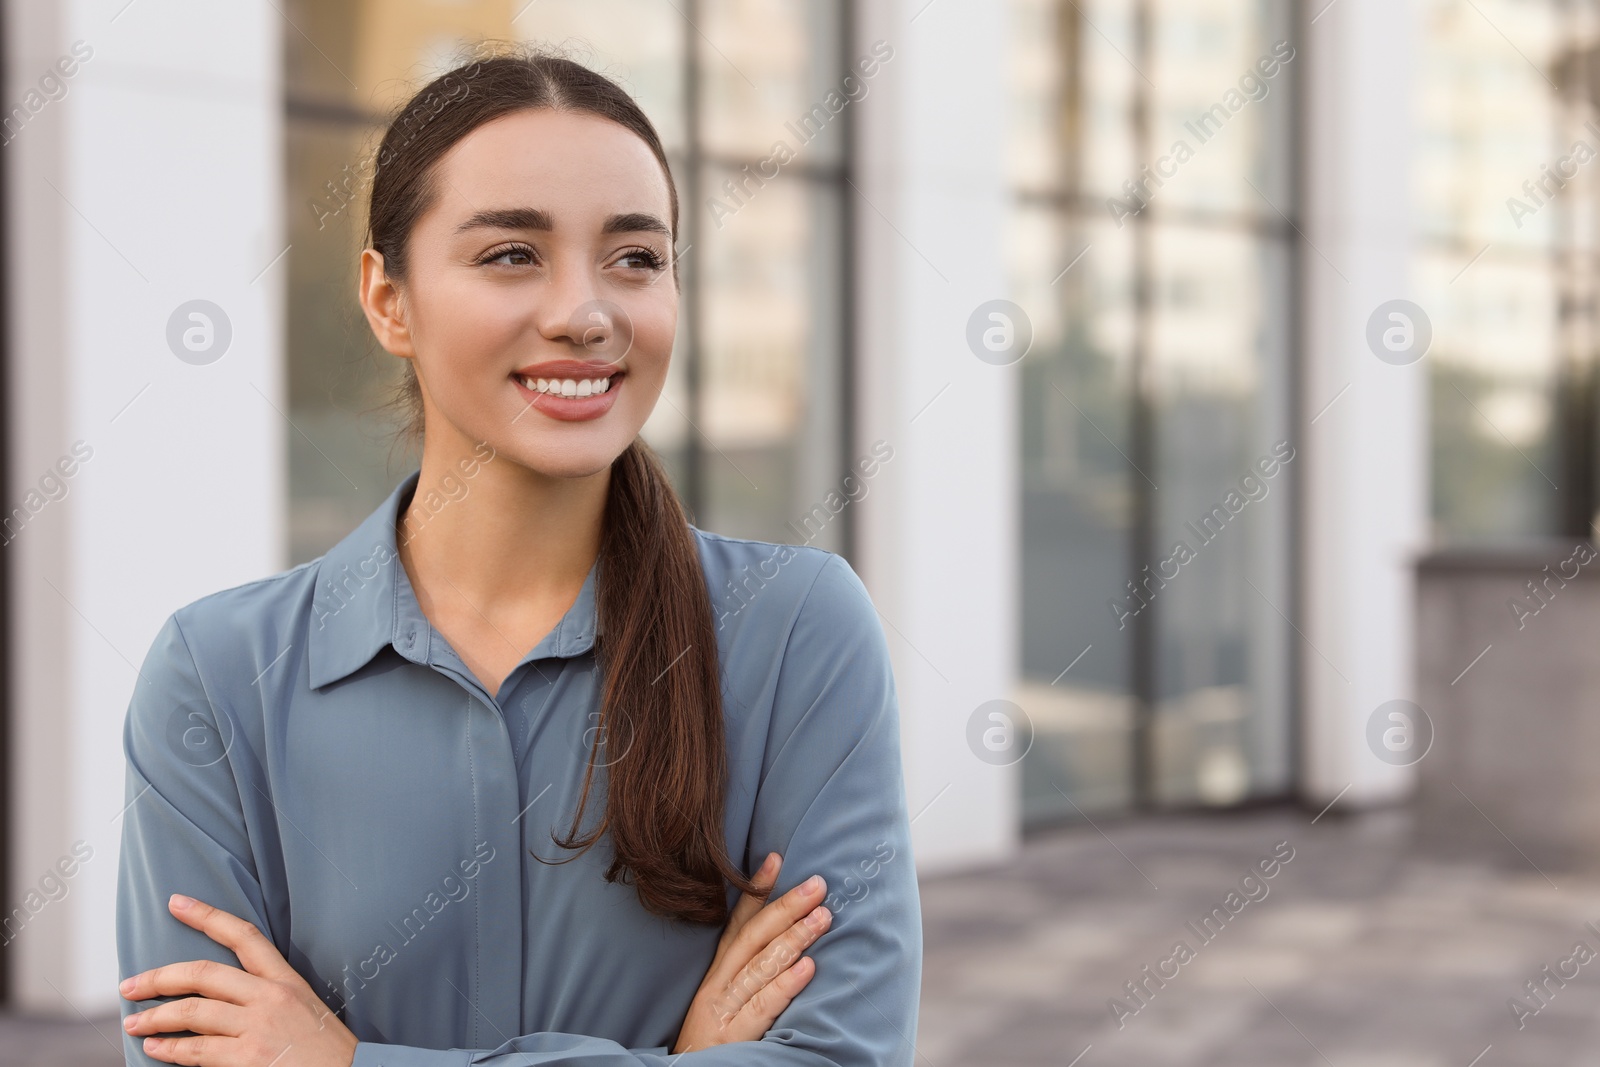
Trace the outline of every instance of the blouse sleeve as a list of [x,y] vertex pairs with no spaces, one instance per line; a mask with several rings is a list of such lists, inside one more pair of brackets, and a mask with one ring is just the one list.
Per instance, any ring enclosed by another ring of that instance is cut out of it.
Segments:
[[[826,879],[833,924],[808,951],[816,963],[815,975],[759,1043],[709,1049],[695,1064],[777,1063],[872,1067],[909,1067],[914,1059],[922,964],[921,915],[902,767],[899,713],[888,649],[875,607],[859,577],[842,557],[828,556],[793,626],[783,657],[773,715],[770,763],[757,796],[750,845],[753,858],[778,850],[784,859],[774,898],[816,872]],[[772,1058],[741,1055],[753,1047]]]
[[609,1040],[546,1032],[515,1038],[495,1049],[438,1051],[362,1042],[351,1067],[826,1067],[910,1067],[914,1060],[922,959],[921,914],[907,818],[896,694],[884,634],[864,585],[843,558],[829,555],[802,604],[783,651],[766,753],[767,764],[754,808],[748,851],[754,857],[776,850],[785,857],[773,899],[815,872],[826,878],[833,925],[808,950],[817,971],[760,1041],[732,1043],[672,1056],[667,1048],[627,1049]]
[[[143,663],[124,725],[126,781],[116,908],[116,936],[120,975],[125,978],[173,962],[207,959],[240,968],[240,961],[230,950],[173,917],[166,905],[170,895],[180,891],[247,920],[272,937],[264,896],[253,859],[229,750],[237,740],[233,725],[214,708],[205,691],[175,614],[165,621]],[[143,1066],[164,1063],[143,1053],[142,1036],[123,1033],[126,1064]],[[180,997],[160,996],[143,1001],[119,1000],[122,1017]]]

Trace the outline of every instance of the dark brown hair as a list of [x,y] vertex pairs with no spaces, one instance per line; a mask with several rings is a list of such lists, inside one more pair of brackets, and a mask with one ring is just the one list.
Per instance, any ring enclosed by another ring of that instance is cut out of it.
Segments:
[[[709,594],[688,519],[657,456],[638,438],[612,464],[599,556],[597,661],[603,676],[600,729],[596,733],[572,830],[557,845],[583,853],[607,833],[615,855],[604,877],[635,886],[642,906],[654,913],[701,924],[727,921],[727,883],[749,893],[754,886],[727,857],[723,824],[727,771],[716,641]],[[387,276],[398,283],[406,277],[408,234],[437,197],[432,168],[449,149],[472,130],[494,119],[520,110],[545,108],[590,114],[616,122],[641,137],[660,162],[669,188],[674,245],[679,219],[678,197],[662,143],[652,123],[625,90],[608,78],[557,53],[530,49],[500,50],[499,54],[458,66],[421,88],[392,120],[376,153],[366,243],[382,255]],[[422,432],[420,389],[410,360],[395,400],[406,433],[416,439]],[[579,835],[604,740],[606,797],[602,820],[588,833]]]

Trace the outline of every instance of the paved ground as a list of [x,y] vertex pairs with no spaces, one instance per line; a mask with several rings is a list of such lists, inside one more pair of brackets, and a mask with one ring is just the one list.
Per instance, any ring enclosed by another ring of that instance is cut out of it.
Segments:
[[[1583,924],[1600,921],[1600,878],[1495,868],[1421,853],[1403,811],[1342,818],[1336,809],[1313,824],[1308,814],[1276,812],[1101,822],[1035,837],[1004,869],[928,878],[923,887],[927,950],[917,1060],[919,1067],[1070,1067],[1149,1067],[1503,1067],[1575,1067],[1600,1063],[1600,958],[1573,951],[1580,941],[1600,954],[1600,936]],[[117,1067],[115,1021],[41,1023],[0,1017],[0,1067]],[[1507,1003],[1546,967],[1563,967],[1572,980],[1547,979],[1544,1006],[1518,1023]],[[1281,841],[1294,853],[1270,878],[1240,883]],[[1229,917],[1197,932],[1203,918],[1220,906]],[[1145,982],[1142,1002],[1123,987],[1135,979]],[[1124,1004],[1120,1027],[1107,1002],[1115,996]],[[1173,955],[1180,939],[1191,952]]]
[[[927,951],[918,1050],[920,1067],[1066,1067],[1081,1055],[1077,1067],[1300,1067],[1573,1067],[1600,1063],[1600,962],[1600,936],[1583,925],[1600,919],[1600,879],[1512,870],[1419,854],[1406,813],[1394,811],[1341,819],[1336,810],[1312,824],[1311,816],[1284,812],[1100,823],[1031,840],[1020,861],[997,871],[926,880],[923,891]],[[1270,881],[1250,881],[1233,903],[1238,910],[1208,944],[1192,930],[1281,841],[1295,852]],[[1547,980],[1546,1006],[1518,1022],[1507,1002],[1545,967],[1560,968],[1581,941],[1589,947],[1565,968],[1572,981]],[[1144,979],[1145,1003],[1128,996],[1124,983]],[[1186,963],[1172,951],[1180,939],[1194,951]],[[1126,1006],[1118,1019],[1108,1004],[1115,996]]]

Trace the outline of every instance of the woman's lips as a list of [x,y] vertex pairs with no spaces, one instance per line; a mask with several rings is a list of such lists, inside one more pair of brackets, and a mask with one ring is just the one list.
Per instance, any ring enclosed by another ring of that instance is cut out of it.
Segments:
[[[566,396],[553,392],[541,392],[536,388],[530,388],[526,381],[531,380],[517,374],[510,375],[513,383],[523,396],[524,402],[539,412],[560,421],[586,421],[601,417],[613,406],[625,376],[619,372],[608,376],[606,390],[586,396]],[[573,377],[573,381],[592,381],[597,379]]]

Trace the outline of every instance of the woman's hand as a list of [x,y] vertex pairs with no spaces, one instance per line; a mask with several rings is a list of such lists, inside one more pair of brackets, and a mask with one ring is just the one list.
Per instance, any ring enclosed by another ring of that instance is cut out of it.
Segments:
[[814,974],[814,961],[800,954],[830,926],[832,913],[820,904],[827,888],[820,875],[800,884],[773,903],[765,904],[781,867],[781,856],[772,852],[752,878],[762,893],[742,895],[722,935],[714,958],[696,994],[672,1050],[674,1054],[734,1042],[759,1040]]
[[[174,916],[236,953],[245,970],[208,960],[182,962],[160,967],[126,979],[119,989],[124,998],[137,1001],[164,995],[201,994],[162,1004],[127,1017],[126,1032],[137,1035],[190,1030],[202,1036],[146,1039],[144,1053],[161,1061],[198,1067],[267,1067],[274,1063],[292,1063],[300,1067],[350,1067],[358,1041],[253,923],[175,893],[168,905]],[[279,1060],[291,1048],[295,1055]]]

